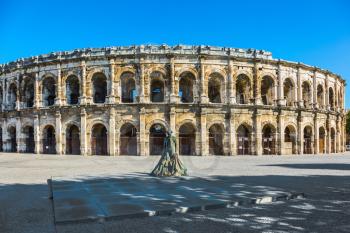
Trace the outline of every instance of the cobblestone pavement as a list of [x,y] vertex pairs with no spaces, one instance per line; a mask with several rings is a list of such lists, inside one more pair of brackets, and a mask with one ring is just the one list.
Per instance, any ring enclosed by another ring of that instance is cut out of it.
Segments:
[[99,179],[124,174],[149,172],[157,162],[160,157],[93,157],[19,154],[0,154],[0,232],[132,232],[350,232],[350,152],[340,155],[269,156],[225,157],[182,157],[192,176],[201,176],[220,177],[240,187],[240,192],[254,195],[251,188],[275,188],[281,190],[303,192],[307,195],[305,199],[262,205],[256,205],[172,215],[86,223],[55,225],[51,201],[48,197],[48,187],[46,183],[51,176],[69,177],[78,176],[85,176],[91,179]]

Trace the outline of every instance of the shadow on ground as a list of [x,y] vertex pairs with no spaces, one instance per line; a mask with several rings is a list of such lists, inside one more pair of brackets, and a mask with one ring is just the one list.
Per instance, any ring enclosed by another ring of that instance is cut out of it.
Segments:
[[322,163],[318,164],[280,164],[262,165],[263,166],[284,167],[287,168],[306,169],[318,169],[335,170],[340,170],[344,171],[345,170],[349,170],[350,172],[350,164],[331,163],[325,164],[327,163]]
[[[255,205],[195,212],[184,214],[176,214],[168,216],[161,216],[100,222],[59,225],[54,226],[52,204],[48,197],[48,190],[47,185],[24,185],[20,184],[0,185],[0,232],[4,233],[11,232],[122,232],[263,232],[350,232],[350,197],[350,176],[294,176],[270,175],[268,176],[211,176],[212,181],[236,187],[237,194],[243,197],[260,196],[272,190],[287,192],[292,191],[303,192],[307,195],[306,199],[262,205]],[[92,183],[100,184],[115,178],[105,177],[88,177],[85,179]],[[183,184],[180,179],[169,179],[170,183],[175,187]],[[131,180],[124,180],[128,182],[145,182],[142,175]],[[193,177],[190,181],[196,187],[196,182],[200,182],[202,178]],[[147,196],[147,183],[144,183],[145,188],[138,196]],[[101,185],[100,191],[108,193],[108,189]],[[176,190],[169,189],[170,196]],[[181,201],[181,192],[177,198]]]

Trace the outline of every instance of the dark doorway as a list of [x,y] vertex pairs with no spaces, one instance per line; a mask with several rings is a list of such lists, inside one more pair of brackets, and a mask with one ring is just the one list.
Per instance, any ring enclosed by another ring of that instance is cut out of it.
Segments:
[[325,131],[324,127],[320,127],[319,130],[319,153],[323,153],[321,154],[325,153]]
[[55,100],[56,96],[55,79],[54,81],[53,77],[48,77],[43,80],[42,97],[43,95],[43,105],[46,106],[50,106],[54,105]]
[[10,145],[9,152],[17,152],[17,148],[16,133],[16,128],[14,127],[10,127],[8,131],[9,135],[9,139]]
[[35,144],[34,139],[34,128],[31,126],[26,126],[23,131],[25,138],[25,153],[34,153]]
[[262,132],[262,138],[263,154],[266,155],[272,155],[276,154],[276,146],[275,131],[273,127],[269,125],[265,125]]
[[79,128],[75,125],[71,125],[66,131],[66,154],[77,155],[81,154],[80,153],[80,135]]
[[121,127],[120,132],[120,155],[137,155],[137,131],[135,126],[129,123],[126,123]]
[[100,73],[98,73],[94,75],[92,79],[93,85],[93,99],[94,103],[105,103],[107,94],[107,80],[104,74]]
[[209,129],[209,154],[212,155],[223,155],[223,131],[220,125],[216,124],[213,124]]
[[188,123],[186,123],[182,125],[179,130],[179,146],[180,154],[183,155],[195,155],[195,129],[192,124]]
[[240,125],[237,130],[237,155],[250,155],[251,153],[251,148],[250,133],[249,129],[244,125]]
[[290,125],[286,127],[284,133],[284,149],[286,154],[295,154],[297,153],[296,148],[296,133],[295,128],[291,125]]
[[164,147],[164,140],[166,136],[166,130],[164,126],[160,124],[155,124],[150,128],[149,143],[150,151],[150,155],[161,155],[163,151]]
[[179,89],[179,96],[182,103],[191,103],[194,101],[193,94],[193,83],[195,79],[194,75],[188,72],[186,72],[180,76]]
[[312,154],[312,128],[310,126],[306,126],[304,129],[304,149],[303,153],[306,154]]
[[107,130],[105,126],[101,124],[97,124],[92,127],[91,143],[91,151],[92,155],[108,155],[107,150]]
[[52,127],[54,126],[46,126],[43,133],[43,153],[46,154],[56,154],[56,146],[55,129]]
[[72,75],[68,77],[66,81],[66,96],[67,102],[68,104],[73,105],[78,104],[79,100],[79,95],[80,97],[79,90],[79,78],[74,75]]

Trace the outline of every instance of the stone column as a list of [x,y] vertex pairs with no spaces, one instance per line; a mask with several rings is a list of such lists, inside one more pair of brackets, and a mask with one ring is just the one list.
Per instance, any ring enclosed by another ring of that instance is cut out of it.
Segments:
[[297,137],[298,153],[302,155],[303,153],[303,135],[302,124],[301,126],[302,122],[302,117],[300,116],[298,116],[297,121],[297,129],[298,133]]
[[230,151],[230,155],[237,155],[237,150],[236,135],[235,124],[234,109],[231,109],[230,116],[230,132],[229,137]]
[[255,104],[258,105],[262,105],[261,95],[261,91],[260,87],[261,83],[261,80],[259,80],[259,74],[258,65],[257,61],[254,61],[253,76],[253,80],[254,96]]
[[170,76],[171,86],[170,103],[177,103],[178,95],[176,92],[176,88],[175,75],[175,68],[174,57],[171,57],[170,60]]
[[314,131],[313,129],[314,133],[314,154],[318,154],[319,152],[319,133],[318,120],[317,122],[318,117],[317,113],[315,113],[314,118]]
[[200,115],[201,125],[200,123],[201,129],[201,155],[204,156],[208,155],[209,154],[208,151],[207,133],[207,116],[206,109],[202,109],[201,116]]
[[58,111],[57,110],[55,115],[56,119],[56,152],[59,156],[60,155],[62,154],[62,132],[61,117],[61,113]]
[[61,65],[59,64],[57,64],[57,77],[56,88],[56,92],[55,105],[56,105],[60,106],[61,104],[61,97],[62,93],[61,86],[62,86],[61,79]]
[[36,72],[35,75],[34,90],[34,108],[39,108],[40,106],[40,99],[39,84],[39,72]]
[[228,96],[229,100],[228,103],[232,104],[236,104],[236,81],[234,77],[233,65],[231,60],[229,60],[228,63],[228,78],[227,76],[228,84]]
[[110,62],[110,75],[109,90],[108,103],[113,104],[115,103],[115,74],[114,59],[110,59],[109,64]]
[[281,106],[285,106],[286,104],[286,102],[284,96],[283,84],[282,73],[281,65],[279,62],[278,67],[278,105]]
[[201,92],[200,99],[201,99],[201,103],[208,103],[208,98],[206,94],[206,89],[205,76],[205,72],[204,61],[205,61],[204,57],[201,57],[200,60],[200,79],[201,89],[200,87]]
[[[20,75],[18,72],[16,82],[17,89],[16,92],[16,105],[15,109],[18,111],[20,110],[20,83],[19,81]],[[17,145],[18,147],[18,144]]]
[[324,97],[325,101],[325,108],[326,110],[330,110],[329,97],[329,93],[328,78],[328,74],[326,74],[325,87],[325,99]]
[[284,142],[285,138],[284,131],[284,126],[285,116],[283,112],[281,112],[278,116],[278,126],[277,133],[278,131],[277,138],[278,145],[277,150],[277,154],[281,155],[285,154],[285,152],[284,147],[285,149]]
[[139,148],[140,148],[139,154],[140,156],[145,155],[149,155],[149,148],[146,148],[145,144],[146,138],[145,139],[146,135],[145,128],[146,127],[145,116],[145,111],[144,107],[142,107],[139,114],[140,133],[139,134],[140,140],[139,138],[140,144]]
[[38,114],[35,114],[34,117],[34,137],[35,147],[34,152],[35,154],[39,154],[42,147],[40,137],[40,133],[39,118]]
[[109,128],[108,133],[109,133],[108,137],[109,141],[108,146],[109,144],[109,154],[110,156],[114,156],[115,154],[115,112],[114,108],[111,108],[110,111],[109,124]]
[[84,108],[82,108],[80,114],[80,150],[82,155],[86,155],[88,154],[87,143],[87,137],[86,126],[87,122],[86,111]]
[[17,149],[17,153],[23,151],[23,145],[22,141],[23,137],[21,124],[21,120],[20,117],[16,117],[16,137]]
[[80,94],[81,96],[79,98],[80,105],[85,105],[87,101],[86,100],[86,66],[85,61],[81,61],[81,66],[80,64],[81,70],[81,87]]
[[145,79],[144,74],[145,76],[144,66],[143,61],[144,63],[144,58],[140,58],[139,71],[139,76],[140,74],[139,81],[139,101],[140,103],[144,103],[145,102],[144,85],[145,80],[143,79]]
[[5,79],[2,79],[2,103],[0,107],[3,112],[5,110],[6,102],[6,92],[5,83]]
[[314,108],[318,109],[319,107],[317,101],[317,89],[316,74],[316,70],[314,70],[313,75],[313,101],[314,105],[313,103]]
[[297,68],[297,96],[298,106],[302,108],[304,107],[304,101],[302,99],[302,92],[301,75],[301,69],[299,65]]
[[179,132],[176,132],[176,111],[175,107],[171,107],[170,112],[170,127],[171,131],[173,131],[176,135],[177,141],[176,148],[177,146],[176,150],[179,154],[180,153],[179,148]]
[[2,131],[3,148],[3,151],[6,152],[8,151],[8,135],[7,126],[7,122],[6,118],[3,118],[2,121],[3,123],[2,128],[3,126]]
[[256,112],[254,119],[255,120],[254,125],[254,131],[255,139],[254,137],[255,145],[255,154],[257,155],[261,155],[263,154],[262,141],[262,136],[261,117],[261,113]]

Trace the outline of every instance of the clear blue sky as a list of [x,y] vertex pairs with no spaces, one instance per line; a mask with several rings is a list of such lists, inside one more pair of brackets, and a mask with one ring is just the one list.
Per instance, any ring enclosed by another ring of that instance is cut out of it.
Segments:
[[55,1],[15,1],[0,0],[0,63],[4,63],[18,58],[56,51],[87,47],[97,47],[153,43],[158,44],[166,43],[170,45],[179,44],[210,45],[229,47],[254,48],[267,50],[273,52],[273,57],[302,62],[328,69],[343,76],[347,81],[346,107],[350,109],[350,1],[327,1],[317,0],[301,1],[297,0],[291,1],[224,1],[220,0],[210,1],[150,1],[107,1],[103,0],[95,1],[86,0],[82,1],[67,0]]

